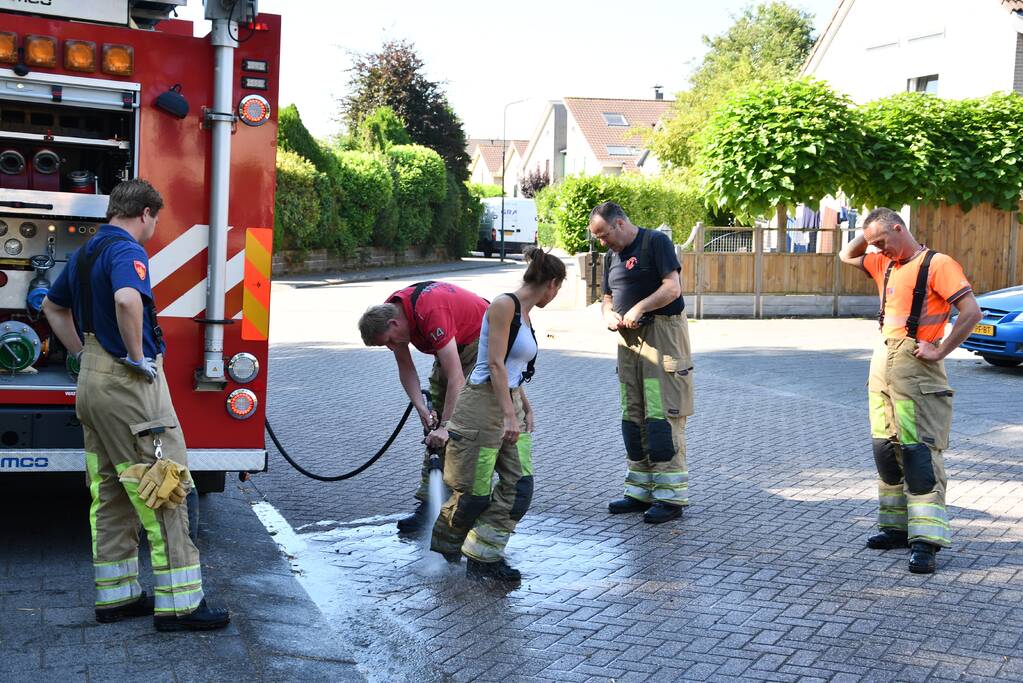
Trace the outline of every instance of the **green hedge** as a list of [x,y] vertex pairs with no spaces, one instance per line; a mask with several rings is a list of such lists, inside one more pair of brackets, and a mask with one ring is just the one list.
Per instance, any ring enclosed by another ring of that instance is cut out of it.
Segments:
[[478,199],[497,197],[501,197],[502,190],[500,185],[482,183],[466,182],[465,184],[468,190],[469,194]]
[[396,205],[398,221],[396,239],[396,246],[431,246],[439,242],[437,235],[431,231],[434,219],[434,205],[444,200],[447,191],[445,166],[442,158],[431,149],[417,145],[395,145],[386,152],[394,182],[394,200]]
[[389,168],[381,156],[357,151],[344,151],[337,154],[337,166],[336,185],[341,201],[339,216],[345,238],[345,245],[353,248],[371,243],[374,233],[374,226],[393,199],[393,182]]
[[589,249],[587,229],[590,211],[597,205],[605,201],[614,201],[620,204],[633,223],[640,226],[654,228],[664,223],[672,227],[674,241],[679,244],[687,239],[696,222],[708,222],[707,209],[694,182],[681,177],[648,178],[634,175],[602,176],[571,176],[559,185],[545,187],[535,196],[540,224],[538,240],[545,245],[558,246],[572,254]]
[[321,199],[318,193],[318,173],[312,163],[295,153],[284,150],[278,150],[276,165],[276,193],[274,247],[284,249],[305,249],[314,247],[320,225]]
[[[372,244],[391,248],[444,246],[452,256],[461,256],[474,246],[482,205],[433,150],[417,145],[392,145],[384,153],[377,151],[356,151],[336,145],[332,147],[315,140],[304,127],[294,106],[282,110],[278,144],[275,246],[282,249],[303,249],[326,248],[343,255],[351,255],[356,248]],[[402,139],[399,131],[394,129],[396,118],[380,110],[381,128],[389,139]]]

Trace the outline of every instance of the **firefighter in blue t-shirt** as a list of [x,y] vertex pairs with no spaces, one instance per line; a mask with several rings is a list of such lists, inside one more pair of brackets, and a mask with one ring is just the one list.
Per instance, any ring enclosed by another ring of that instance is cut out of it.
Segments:
[[644,511],[644,522],[660,523],[679,517],[689,502],[685,439],[686,418],[693,413],[693,370],[687,324],[679,277],[680,265],[670,238],[660,232],[639,228],[631,223],[620,206],[612,201],[595,206],[590,215],[589,231],[608,251],[605,261],[602,312],[609,329],[619,333],[617,362],[622,412],[622,431],[627,457],[624,497],[608,504],[612,514]]
[[[187,451],[163,372],[163,343],[152,295],[147,254],[142,245],[153,235],[163,201],[158,192],[145,180],[136,179],[119,184],[110,194],[106,223],[69,261],[44,300],[43,310],[53,331],[69,353],[81,359],[75,408],[84,432],[86,466],[92,501],[90,516],[96,592],[95,615],[98,622],[111,622],[130,617],[154,615],[154,625],[161,631],[221,628],[229,622],[228,610],[207,607],[203,593],[199,553],[189,536],[187,508],[181,504],[191,484],[187,469]],[[138,582],[139,521],[148,535],[155,581],[154,596],[147,596]]]

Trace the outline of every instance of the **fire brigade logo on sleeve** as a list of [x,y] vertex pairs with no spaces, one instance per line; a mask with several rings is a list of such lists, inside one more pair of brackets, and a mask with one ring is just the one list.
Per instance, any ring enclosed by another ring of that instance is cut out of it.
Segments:
[[628,259],[625,264],[626,269],[629,270],[633,269],[638,263],[638,257],[634,256]]
[[144,281],[146,278],[146,271],[147,273],[146,265],[142,262],[138,260],[134,260],[133,264],[136,272],[139,278]]

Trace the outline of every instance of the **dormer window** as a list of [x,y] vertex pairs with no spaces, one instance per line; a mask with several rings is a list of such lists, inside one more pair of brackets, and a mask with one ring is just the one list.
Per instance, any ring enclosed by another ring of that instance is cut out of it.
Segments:
[[603,115],[605,121],[608,126],[628,126],[628,123],[622,113],[608,112],[604,112]]

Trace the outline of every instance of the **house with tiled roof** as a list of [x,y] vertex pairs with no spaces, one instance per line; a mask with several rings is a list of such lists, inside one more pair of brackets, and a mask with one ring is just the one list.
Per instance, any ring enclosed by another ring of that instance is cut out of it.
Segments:
[[827,81],[859,104],[903,91],[927,92],[954,99],[985,96],[998,91],[1023,92],[1023,0],[839,0],[827,26],[818,39],[804,65],[803,73]]
[[563,100],[567,114],[566,121],[567,129],[565,159],[565,175],[617,174],[638,171],[637,163],[644,153],[643,141],[638,130],[652,130],[669,109],[672,103],[659,98],[650,100],[567,97]]
[[502,158],[507,149],[514,148],[516,144],[525,145],[527,141],[523,140],[479,139],[471,139],[470,147],[470,163],[469,167],[470,181],[478,183],[502,185]]
[[518,171],[520,177],[531,171],[548,172],[552,183],[558,183],[568,175],[616,174],[639,171],[639,162],[644,155],[643,141],[637,131],[653,128],[670,109],[671,102],[661,99],[635,99],[566,97],[548,104],[528,144]]

